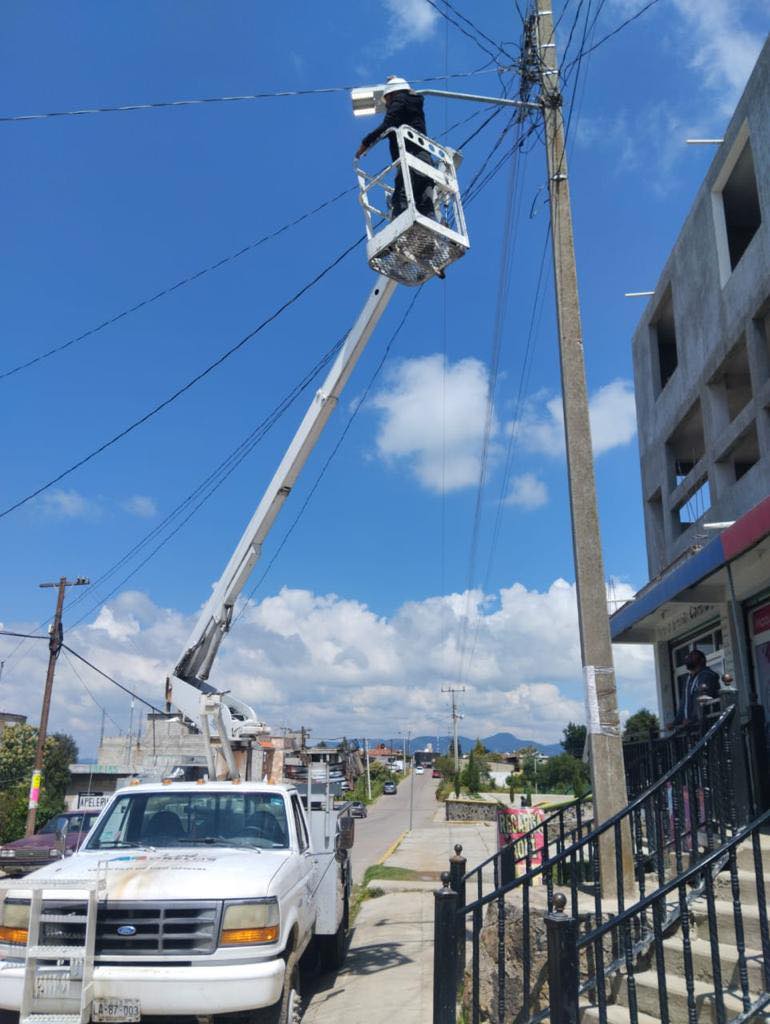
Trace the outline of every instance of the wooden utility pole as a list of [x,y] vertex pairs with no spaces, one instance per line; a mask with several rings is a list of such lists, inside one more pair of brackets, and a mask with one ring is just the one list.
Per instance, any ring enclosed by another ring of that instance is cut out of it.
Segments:
[[34,766],[29,794],[28,811],[25,836],[29,837],[34,834],[36,817],[40,794],[46,737],[56,662],[63,642],[62,614],[65,592],[68,586],[88,585],[91,581],[80,577],[72,582],[63,577],[56,583],[41,583],[40,588],[58,588],[57,602],[53,621],[49,633],[49,660],[42,703]]
[[[595,822],[600,823],[622,809],[627,803],[624,767],[597,504],[581,322],[567,166],[566,144],[551,0],[536,0],[535,34],[543,108],[550,203],[552,246],[570,499],[580,638],[586,701],[587,728],[590,747]],[[616,873],[613,835],[610,830],[600,848],[601,872],[605,891],[613,890]],[[634,885],[630,844],[623,842],[623,874],[627,884]]]

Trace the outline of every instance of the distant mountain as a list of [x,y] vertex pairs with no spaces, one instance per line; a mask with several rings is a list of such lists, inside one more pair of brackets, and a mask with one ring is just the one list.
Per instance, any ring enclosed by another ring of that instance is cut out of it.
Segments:
[[[530,745],[544,755],[552,755],[562,753],[563,749],[560,743],[552,744],[544,744],[533,740],[523,739],[511,733],[503,732],[480,738],[487,749],[495,753],[511,752]],[[412,751],[425,749],[429,743],[435,751],[438,739],[438,753],[445,754],[451,750],[452,737],[445,735],[437,737],[435,734],[418,736],[411,739],[410,746]],[[366,738],[370,748],[381,743],[399,750],[404,743],[401,737]],[[476,738],[458,736],[462,753],[467,754],[475,744]]]

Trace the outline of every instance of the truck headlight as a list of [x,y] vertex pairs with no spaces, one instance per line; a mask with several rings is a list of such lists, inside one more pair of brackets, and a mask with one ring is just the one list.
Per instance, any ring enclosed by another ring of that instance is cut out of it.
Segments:
[[279,935],[279,912],[277,899],[271,898],[256,901],[225,903],[220,942],[221,946],[262,944],[276,942]]
[[30,909],[29,903],[23,902],[11,902],[6,900],[0,903],[0,942],[18,944],[26,944],[28,940],[28,929]]

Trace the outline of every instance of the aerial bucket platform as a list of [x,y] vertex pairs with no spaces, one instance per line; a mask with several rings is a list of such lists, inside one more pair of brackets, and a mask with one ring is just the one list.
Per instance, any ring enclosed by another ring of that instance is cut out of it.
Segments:
[[385,132],[397,139],[399,157],[376,175],[370,175],[357,163],[356,171],[366,223],[368,263],[373,270],[402,284],[414,286],[442,273],[444,268],[462,257],[469,248],[469,244],[456,172],[462,158],[459,152],[435,142],[407,125]]

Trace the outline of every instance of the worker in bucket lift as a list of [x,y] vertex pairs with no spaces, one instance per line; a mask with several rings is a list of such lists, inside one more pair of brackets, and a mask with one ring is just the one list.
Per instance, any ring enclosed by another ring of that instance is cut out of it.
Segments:
[[[408,125],[423,135],[427,134],[423,108],[424,102],[423,97],[413,92],[408,82],[397,76],[390,76],[386,82],[383,97],[387,110],[385,117],[379,126],[365,136],[355,155],[357,160],[381,138],[388,129]],[[412,186],[417,209],[422,215],[433,218],[435,214],[432,198],[432,180],[412,171]],[[402,172],[400,168],[396,174],[391,202],[391,216],[394,220],[406,209],[407,203]],[[431,159],[425,151],[407,142],[406,147],[409,152],[431,164]],[[392,161],[398,160],[399,155],[398,144],[393,134],[388,139]]]

